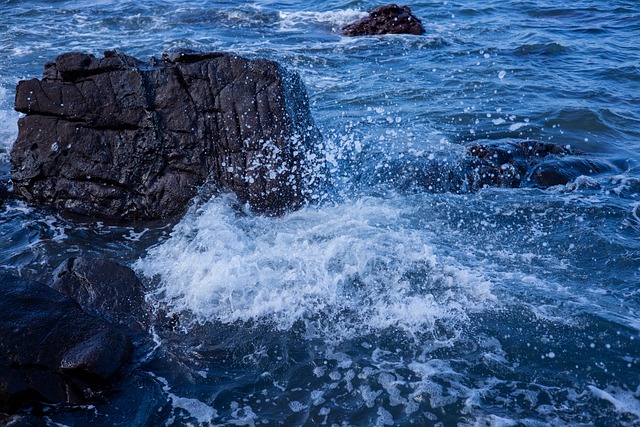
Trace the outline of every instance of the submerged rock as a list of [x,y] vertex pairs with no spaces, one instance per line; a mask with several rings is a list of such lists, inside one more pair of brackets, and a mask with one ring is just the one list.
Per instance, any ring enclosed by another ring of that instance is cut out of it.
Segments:
[[592,158],[563,145],[526,140],[517,142],[482,144],[473,144],[468,147],[468,154],[474,158],[473,165],[477,170],[485,169],[485,174],[480,180],[480,186],[523,187],[531,187],[546,188],[558,185],[564,185],[583,175],[588,176],[615,171],[614,167],[605,161]]
[[557,158],[540,163],[531,168],[528,172],[524,184],[545,188],[557,185],[565,185],[574,180],[580,176],[589,176],[611,172],[617,172],[617,169],[607,162],[599,159],[576,157],[569,157],[565,158]]
[[229,54],[180,52],[164,54],[162,59],[145,62],[114,52],[105,52],[104,59],[81,53],[65,53],[46,65],[41,80],[20,81],[16,94],[16,110],[26,114],[19,122],[19,134],[11,152],[12,178],[15,194],[32,202],[51,206],[74,213],[102,218],[149,220],[181,215],[199,187],[209,181],[234,192],[242,203],[248,203],[257,213],[278,214],[299,208],[305,201],[315,178],[310,171],[319,165],[314,152],[321,138],[310,114],[304,85],[298,75],[287,71],[275,62],[262,59],[252,60]]
[[380,34],[408,34],[419,35],[425,32],[420,19],[413,15],[408,6],[399,6],[395,4],[388,4],[377,8],[370,12],[369,16],[355,22],[342,27],[342,33],[347,36],[379,35]]
[[0,412],[14,413],[26,405],[36,405],[40,403],[77,405],[95,402],[104,386],[130,359],[133,349],[132,344],[127,334],[109,324],[84,313],[74,300],[42,284],[21,278],[1,274],[0,279],[0,385]]
[[49,427],[55,424],[43,418],[31,415],[14,415],[4,414],[0,413],[0,425],[11,427]]
[[8,164],[0,164],[0,206],[2,206],[5,200],[10,197],[11,194],[9,189],[10,187],[10,178]]
[[[471,158],[469,166],[474,178],[474,185],[476,189],[492,186],[505,187],[519,187],[525,185],[536,185],[529,177],[529,171],[542,162],[574,154],[570,148],[561,145],[527,140],[525,141],[497,142],[484,144],[476,143],[470,144],[467,148],[467,153]],[[540,187],[547,187],[545,184]]]
[[[474,192],[486,187],[500,187],[507,188],[530,187],[547,188],[556,185],[566,184],[581,175],[592,175],[614,170],[612,166],[603,161],[589,158],[562,145],[527,140],[523,141],[476,142],[467,146],[463,154],[437,158],[433,156],[425,157],[404,156],[401,160],[385,160],[374,166],[375,170],[363,171],[363,179],[367,185],[389,185],[400,191],[420,191],[464,193]],[[379,167],[381,163],[385,166]]]
[[135,331],[143,331],[149,327],[151,309],[147,305],[143,285],[132,270],[113,261],[102,259],[81,257],[68,259],[61,264],[53,274],[52,288],[74,299],[86,313],[115,324],[121,324]]

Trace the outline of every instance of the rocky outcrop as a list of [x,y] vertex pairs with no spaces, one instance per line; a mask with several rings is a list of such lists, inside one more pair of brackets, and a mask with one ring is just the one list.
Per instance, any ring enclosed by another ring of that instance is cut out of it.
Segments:
[[370,12],[369,16],[355,22],[342,27],[342,33],[347,36],[357,36],[387,34],[408,34],[419,35],[425,32],[420,19],[413,15],[408,6],[399,6],[395,4],[389,4],[377,8]]
[[85,404],[96,401],[102,388],[129,360],[133,350],[131,341],[125,333],[109,324],[84,313],[73,300],[40,283],[2,274],[0,278],[0,382],[0,412],[14,413],[25,405],[36,405],[40,402],[55,404]]
[[74,299],[86,313],[114,324],[123,325],[134,331],[143,331],[147,329],[150,323],[151,309],[147,306],[143,285],[132,270],[113,261],[104,259],[79,257],[68,259],[61,264],[53,274],[52,288]]
[[315,168],[321,169],[320,158],[313,153],[321,138],[310,114],[304,86],[298,75],[287,71],[277,63],[262,59],[251,60],[229,54],[180,52],[164,54],[162,59],[145,62],[114,52],[105,52],[104,59],[81,53],[67,53],[46,64],[42,78],[19,82],[16,94],[16,109],[27,115],[19,120],[19,134],[11,152],[12,178],[15,194],[30,201],[79,214],[112,219],[159,219],[181,215],[200,185],[209,182],[234,192],[242,203],[248,203],[257,213],[278,214],[301,207],[313,186]]

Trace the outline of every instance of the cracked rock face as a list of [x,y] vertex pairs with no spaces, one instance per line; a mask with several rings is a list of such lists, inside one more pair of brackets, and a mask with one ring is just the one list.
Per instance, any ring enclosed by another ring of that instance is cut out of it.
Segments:
[[252,60],[224,53],[170,53],[146,63],[116,52],[105,52],[104,59],[81,53],[66,53],[44,67],[43,78],[19,82],[16,95],[16,110],[27,115],[19,120],[19,134],[11,152],[12,178],[15,194],[30,201],[78,214],[118,220],[171,218],[182,214],[198,187],[208,182],[235,193],[240,201],[260,213],[277,215],[299,208],[305,201],[321,168],[316,151],[321,138],[310,114],[304,86],[297,74],[288,72],[275,62],[262,59]]

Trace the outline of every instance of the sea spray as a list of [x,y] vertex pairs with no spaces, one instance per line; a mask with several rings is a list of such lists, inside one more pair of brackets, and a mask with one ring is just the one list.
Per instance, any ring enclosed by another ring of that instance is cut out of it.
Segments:
[[442,261],[432,253],[428,235],[413,229],[401,219],[406,208],[400,198],[366,198],[336,206],[310,207],[282,218],[267,218],[234,209],[232,196],[220,196],[192,209],[175,228],[169,239],[149,250],[148,255],[135,263],[138,271],[148,277],[157,277],[159,282],[154,296],[177,312],[189,311],[199,321],[245,322],[250,320],[271,323],[278,329],[287,330],[297,321],[305,321],[324,339],[349,338],[380,329],[395,327],[409,332],[415,330],[434,330],[435,324],[443,322],[453,328],[466,322],[468,312],[495,300],[490,285],[479,273],[469,271],[449,260]]

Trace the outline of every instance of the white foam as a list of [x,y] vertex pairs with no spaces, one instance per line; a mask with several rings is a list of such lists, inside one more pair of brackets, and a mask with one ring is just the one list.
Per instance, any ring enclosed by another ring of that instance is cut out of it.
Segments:
[[281,20],[281,29],[286,30],[306,25],[307,25],[311,22],[331,24],[331,25],[342,26],[365,17],[368,16],[368,12],[348,8],[350,9],[321,12],[302,11],[294,12],[279,12],[279,16]]
[[509,130],[511,131],[515,131],[520,129],[529,125],[528,123],[524,122],[518,122],[510,125]]
[[162,384],[163,384],[163,389],[174,408],[186,411],[189,415],[197,420],[197,422],[201,424],[206,423],[211,423],[218,415],[217,411],[212,407],[197,399],[181,397],[171,392],[171,388],[165,378],[157,376],[150,372],[148,373]]
[[350,203],[322,208],[307,208],[281,218],[270,218],[240,214],[232,208],[232,196],[221,196],[188,213],[165,242],[149,250],[148,255],[135,264],[138,271],[148,277],[157,277],[161,282],[155,297],[179,312],[188,310],[200,321],[232,322],[255,320],[271,323],[281,329],[288,329],[298,320],[306,321],[309,334],[340,339],[389,327],[410,331],[429,331],[439,319],[453,326],[467,320],[467,311],[494,300],[489,283],[477,274],[458,266],[451,259],[439,260],[432,252],[427,232],[406,227],[401,218],[406,207],[406,200],[366,198]]
[[289,407],[292,411],[296,413],[304,410],[308,408],[307,406],[302,403],[298,401],[293,401],[289,402]]
[[380,406],[377,411],[378,417],[375,426],[378,427],[386,426],[390,426],[394,425],[394,420],[392,414]]
[[17,136],[18,130],[17,121],[19,117],[19,113],[15,112],[12,107],[12,103],[13,101],[4,86],[0,85],[0,160],[5,160],[11,147]]
[[598,398],[608,401],[614,406],[617,412],[631,414],[635,416],[640,420],[640,386],[635,393],[629,391],[625,391],[618,388],[612,388],[606,391],[593,386],[588,386],[589,390]]

